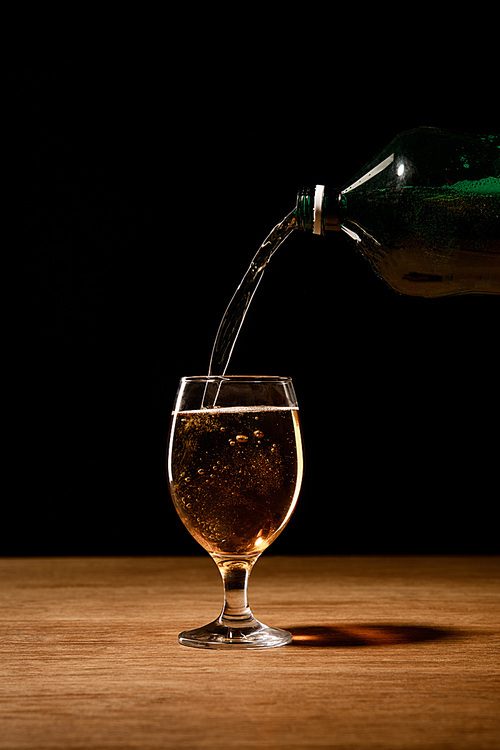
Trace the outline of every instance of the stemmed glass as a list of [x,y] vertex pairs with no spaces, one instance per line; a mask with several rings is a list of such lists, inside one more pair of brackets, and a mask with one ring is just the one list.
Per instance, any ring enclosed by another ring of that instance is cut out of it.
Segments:
[[223,581],[224,603],[220,616],[206,626],[180,633],[179,642],[183,645],[208,648],[265,648],[281,646],[292,640],[290,632],[266,626],[254,618],[247,601],[248,577],[255,562],[283,529],[292,514],[299,494],[303,469],[302,443],[297,402],[291,379],[286,377],[256,376],[198,376],[182,378],[177,393],[170,431],[167,461],[170,492],[178,514],[192,536],[211,556],[217,565]]

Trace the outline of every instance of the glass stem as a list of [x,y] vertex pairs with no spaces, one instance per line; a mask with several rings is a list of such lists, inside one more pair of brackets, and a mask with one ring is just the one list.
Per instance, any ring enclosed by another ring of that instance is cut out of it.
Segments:
[[249,575],[259,555],[242,560],[238,560],[212,555],[219,569],[222,578],[224,590],[224,605],[219,619],[220,623],[230,628],[246,626],[255,622],[254,618],[248,604],[247,589]]

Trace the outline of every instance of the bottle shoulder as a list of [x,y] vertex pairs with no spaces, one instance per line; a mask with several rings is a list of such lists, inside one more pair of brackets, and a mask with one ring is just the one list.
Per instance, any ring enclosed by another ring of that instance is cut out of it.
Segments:
[[395,190],[411,187],[447,187],[459,182],[473,182],[487,178],[500,178],[500,136],[475,136],[429,127],[422,127],[403,132],[397,136],[373,159],[362,168],[342,190],[342,194],[352,199],[354,196],[382,190]]

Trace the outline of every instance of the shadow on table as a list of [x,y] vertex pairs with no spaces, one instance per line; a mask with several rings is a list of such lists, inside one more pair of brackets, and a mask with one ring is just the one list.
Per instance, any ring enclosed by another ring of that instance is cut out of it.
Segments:
[[387,646],[409,644],[447,639],[455,639],[463,635],[460,631],[429,626],[415,625],[364,624],[351,624],[340,626],[302,626],[285,628],[292,632],[293,638],[291,646],[300,647],[352,647]]

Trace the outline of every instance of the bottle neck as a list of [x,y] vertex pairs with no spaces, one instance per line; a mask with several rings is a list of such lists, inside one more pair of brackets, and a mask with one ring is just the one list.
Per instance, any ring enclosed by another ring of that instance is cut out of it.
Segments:
[[313,187],[302,188],[297,195],[296,216],[298,229],[320,235],[333,231],[339,231],[341,227],[341,211],[342,197],[338,189],[330,188],[323,185],[317,185]]

